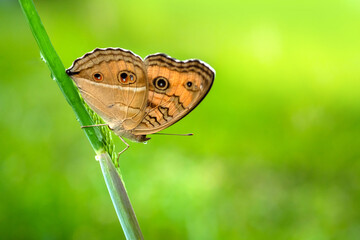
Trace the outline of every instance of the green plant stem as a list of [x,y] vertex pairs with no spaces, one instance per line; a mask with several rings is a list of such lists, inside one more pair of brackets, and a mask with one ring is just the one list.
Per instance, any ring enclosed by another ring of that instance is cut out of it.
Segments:
[[[142,234],[132,207],[119,173],[119,169],[115,169],[114,160],[109,155],[113,155],[110,147],[108,130],[100,131],[98,127],[84,128],[83,129],[94,150],[100,163],[101,169],[112,200],[117,214],[125,235],[127,239],[131,240],[136,239],[143,239]],[[65,69],[48,36],[43,25],[32,0],[19,0],[20,5],[25,15],[35,39],[39,47],[42,58],[47,64],[50,70],[52,78],[56,81],[65,98],[75,113],[77,119],[82,126],[93,125],[94,122],[82,101],[77,90],[69,76],[65,73]]]
[[[39,47],[42,57],[49,67],[52,76],[56,81],[64,95],[67,101],[73,109],[79,122],[82,126],[93,125],[93,122],[82,102],[76,89],[72,81],[65,72],[65,69],[48,36],[43,25],[32,0],[18,0],[21,6],[29,24],[32,32]],[[96,153],[100,154],[104,151],[103,138],[98,128],[84,128],[85,133]]]
[[[115,209],[124,231],[125,236],[129,239],[143,239],[140,228],[137,222],[135,214],[129,214],[133,212],[131,204],[127,196],[125,187],[121,181],[118,177],[118,173],[115,168],[108,154],[104,153],[106,154],[97,155],[97,159],[99,162],[104,176],[109,176],[111,177],[105,178],[106,184],[114,204]],[[136,232],[131,230],[136,229]]]

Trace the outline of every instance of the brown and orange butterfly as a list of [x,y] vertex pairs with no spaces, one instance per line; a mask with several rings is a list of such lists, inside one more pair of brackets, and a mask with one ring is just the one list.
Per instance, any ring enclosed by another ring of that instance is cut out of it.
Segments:
[[73,64],[66,72],[75,82],[85,102],[105,121],[107,126],[128,145],[122,138],[123,137],[140,142],[150,139],[145,136],[165,129],[175,123],[192,111],[203,99],[209,91],[214,81],[215,71],[207,64],[199,60],[180,61],[163,54],[155,54],[147,56],[144,60],[130,51],[118,48],[110,48],[102,49],[98,48],[75,60]]

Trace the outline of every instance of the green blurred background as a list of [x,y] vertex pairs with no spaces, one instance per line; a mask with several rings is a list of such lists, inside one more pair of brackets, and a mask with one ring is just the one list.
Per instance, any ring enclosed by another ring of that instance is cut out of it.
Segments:
[[[97,47],[120,47],[131,50],[143,57],[154,52],[163,52],[179,59],[199,58],[211,65],[217,73],[214,85],[208,96],[195,111],[166,131],[172,133],[195,133],[194,137],[154,136],[147,145],[131,142],[131,147],[121,158],[122,174],[145,239],[360,239],[360,40],[360,2],[355,0],[322,1],[318,0],[245,0],[200,1],[196,0],[170,1],[163,0],[113,1],[88,0],[78,1],[34,1],[54,46],[67,68],[75,59]],[[0,5],[0,65],[1,69],[0,88],[0,239],[124,239],[121,229],[92,149],[73,114],[40,56],[38,48],[16,0],[1,0]],[[125,146],[114,136],[118,152]]]

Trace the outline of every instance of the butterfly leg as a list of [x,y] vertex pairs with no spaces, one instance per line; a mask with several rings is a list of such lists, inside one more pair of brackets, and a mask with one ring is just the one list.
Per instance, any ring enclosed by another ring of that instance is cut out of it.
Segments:
[[81,126],[81,128],[93,127],[102,126],[108,126],[108,124],[97,124],[93,125]]
[[117,163],[118,168],[119,166],[119,158],[122,153],[128,149],[130,145],[121,137],[119,135],[119,137],[123,142],[126,146],[122,151],[118,153],[117,162],[116,160]]

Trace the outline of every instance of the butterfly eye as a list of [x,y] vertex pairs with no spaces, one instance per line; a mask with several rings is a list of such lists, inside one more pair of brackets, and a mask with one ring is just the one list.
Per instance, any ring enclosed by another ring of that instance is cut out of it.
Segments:
[[95,73],[93,76],[94,80],[97,81],[102,81],[103,79],[103,75],[100,73]]
[[156,88],[160,90],[165,90],[169,87],[169,83],[167,79],[162,77],[157,77],[159,78],[154,79],[153,83]]
[[118,80],[122,83],[124,84],[133,83],[136,81],[136,77],[134,73],[127,71],[123,71],[118,74]]

